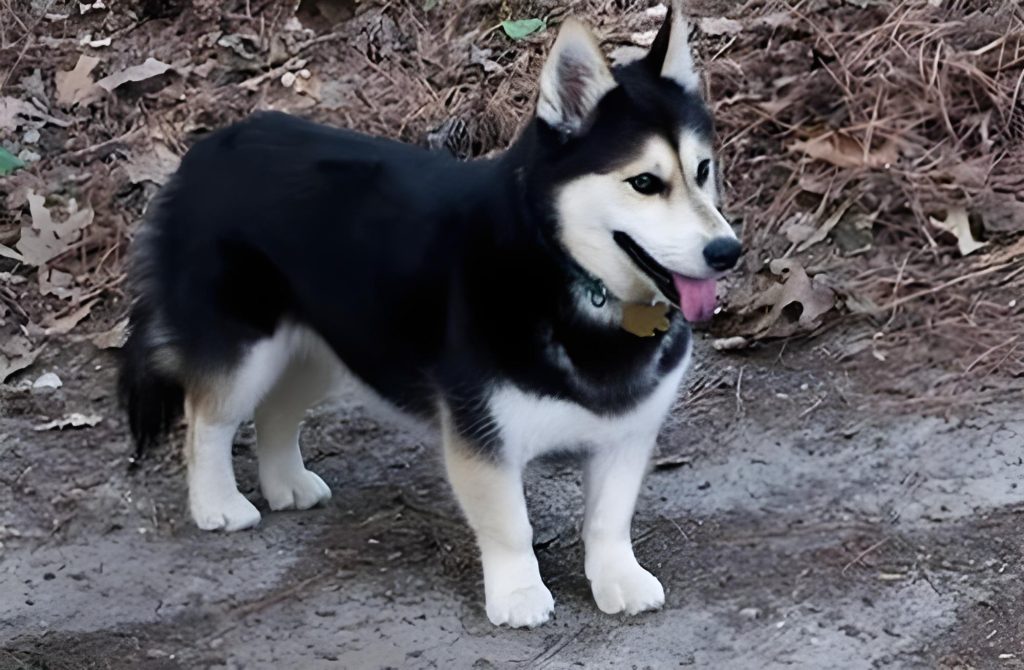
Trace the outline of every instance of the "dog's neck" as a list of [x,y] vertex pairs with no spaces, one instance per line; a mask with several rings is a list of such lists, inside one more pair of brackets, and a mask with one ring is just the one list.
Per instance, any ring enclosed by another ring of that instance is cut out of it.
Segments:
[[[501,288],[495,292],[499,299],[511,308],[519,302],[530,303],[529,314],[535,309],[552,318],[565,318],[615,330],[623,328],[636,335],[644,337],[662,332],[668,325],[661,317],[667,314],[667,309],[652,308],[655,293],[645,303],[624,302],[608,290],[603,282],[575,261],[557,238],[557,226],[544,186],[530,182],[530,166],[542,149],[536,122],[526,129],[517,141],[501,156],[481,162],[480,176],[489,186],[498,183],[507,185],[498,195],[492,191],[476,208],[477,214],[470,217],[474,226],[483,218],[491,224],[485,227],[490,258],[471,263],[485,280]],[[642,314],[641,323],[654,325],[636,325],[636,314]]]

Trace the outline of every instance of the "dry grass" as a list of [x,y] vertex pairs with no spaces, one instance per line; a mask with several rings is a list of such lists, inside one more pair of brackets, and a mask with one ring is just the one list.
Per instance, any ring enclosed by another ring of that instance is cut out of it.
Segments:
[[[718,120],[723,128],[731,185],[745,223],[745,238],[758,253],[747,257],[749,272],[758,273],[765,258],[796,255],[810,271],[829,274],[849,313],[870,316],[878,333],[870,347],[879,358],[901,353],[911,366],[947,366],[955,375],[937,381],[949,393],[961,387],[945,383],[968,374],[973,385],[990,374],[1024,375],[1024,304],[1015,299],[1024,295],[1024,246],[1014,239],[1024,231],[1024,15],[1018,3],[944,2],[937,9],[922,1],[889,3],[803,2],[759,4],[745,31],[728,40],[710,67]],[[949,237],[929,221],[961,207],[970,212],[972,226],[990,245],[963,259]],[[800,226],[816,229],[831,218],[839,232],[869,228],[869,233],[844,249],[841,241],[799,249]],[[814,157],[799,149],[801,143],[811,143]],[[750,182],[734,175],[757,175]],[[901,364],[900,374],[913,373]]]
[[[840,299],[825,326],[845,316],[869,324],[876,337],[851,343],[838,357],[902,359],[901,368],[940,366],[952,376],[938,376],[936,389],[947,394],[979,379],[1024,375],[1024,299],[1024,251],[1024,12],[1018,3],[946,0],[934,7],[926,0],[750,0],[744,4],[691,0],[695,16],[731,17],[736,23],[705,22],[696,42],[709,75],[710,93],[720,132],[730,211],[741,224],[747,248],[744,272],[731,288],[729,302],[740,307],[778,280],[765,271],[768,259],[791,258],[834,288]],[[540,16],[555,24],[566,14],[584,15],[597,27],[607,51],[631,45],[658,25],[645,0],[597,0],[558,6],[548,0],[511,3],[449,0],[426,12],[419,3],[362,4],[355,17],[314,34],[287,32],[288,4],[267,1],[195,2],[172,20],[113,12],[46,21],[23,0],[0,0],[0,79],[3,96],[30,97],[25,78],[38,68],[53,111],[71,122],[68,128],[45,127],[42,144],[50,148],[33,168],[0,181],[0,243],[11,244],[26,218],[24,192],[32,187],[59,208],[72,195],[96,209],[96,219],[85,238],[51,264],[73,275],[80,290],[75,300],[39,299],[36,280],[5,292],[10,322],[29,332],[25,322],[71,314],[93,296],[104,299],[86,330],[104,329],[119,312],[123,249],[156,186],[128,180],[124,164],[160,142],[180,154],[195,135],[264,107],[286,109],[359,130],[447,148],[460,156],[480,156],[508,145],[532,110],[536,78],[554,31],[515,43],[497,28],[501,19]],[[151,57],[182,64],[179,77],[105,97],[88,110],[58,108],[52,101],[54,71],[71,69],[83,49],[77,38],[87,32],[115,37],[100,54],[99,77]],[[961,259],[953,239],[928,222],[963,207],[988,246]],[[315,96],[299,96],[277,82],[301,60],[312,71],[318,87]],[[245,36],[252,57],[244,58],[217,44],[211,34]],[[745,334],[743,321],[723,319],[719,334]],[[166,1],[139,4],[160,9],[190,3]],[[58,1],[51,11],[71,11]]]

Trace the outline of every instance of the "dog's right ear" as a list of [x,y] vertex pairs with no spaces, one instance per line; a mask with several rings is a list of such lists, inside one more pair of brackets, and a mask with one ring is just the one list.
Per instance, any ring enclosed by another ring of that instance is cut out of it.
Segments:
[[552,127],[563,132],[574,133],[583,127],[591,113],[605,94],[617,85],[595,38],[584,25],[573,19],[568,19],[563,24],[542,71],[540,79],[540,94],[537,106],[537,116]]

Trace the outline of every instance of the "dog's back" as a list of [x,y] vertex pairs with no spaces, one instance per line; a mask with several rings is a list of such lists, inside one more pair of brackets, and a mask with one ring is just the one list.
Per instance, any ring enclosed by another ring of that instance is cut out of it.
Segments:
[[154,205],[136,249],[134,278],[140,288],[134,310],[122,384],[137,440],[146,444],[177,417],[182,395],[173,380],[212,373],[234,366],[250,344],[271,336],[283,319],[305,324],[322,335],[363,380],[397,403],[414,410],[430,402],[414,372],[425,369],[441,344],[444,325],[444,296],[460,223],[456,208],[438,206],[439,196],[455,200],[466,183],[461,165],[448,157],[403,144],[327,127],[282,114],[262,113],[205,137],[188,152],[178,172]]

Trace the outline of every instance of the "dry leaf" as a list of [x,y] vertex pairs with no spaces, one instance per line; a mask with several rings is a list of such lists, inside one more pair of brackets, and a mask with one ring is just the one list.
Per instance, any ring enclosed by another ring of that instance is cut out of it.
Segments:
[[802,222],[799,217],[792,217],[791,221],[787,223],[783,231],[786,238],[791,244],[801,244],[815,234],[816,230],[813,226]]
[[76,287],[73,275],[53,268],[40,268],[38,275],[38,279],[41,295],[54,295],[61,299],[68,300],[75,299],[81,295],[81,289]]
[[75,66],[71,71],[58,70],[55,75],[56,93],[58,103],[65,106],[72,106],[87,99],[96,88],[91,73],[99,62],[99,58],[81,54]]
[[929,221],[939,229],[951,233],[957,238],[959,250],[962,256],[968,255],[986,246],[987,243],[978,241],[972,232],[968,214],[965,208],[961,207],[949,209],[945,220],[941,221],[931,216]]
[[68,428],[93,427],[102,421],[102,416],[95,414],[70,413],[61,418],[34,427],[34,431],[61,430]]
[[657,34],[657,30],[649,30],[651,31],[637,32],[631,33],[630,40],[632,43],[641,47],[651,47]]
[[858,168],[862,167],[881,168],[896,162],[899,157],[899,150],[893,142],[886,142],[882,147],[865,151],[863,146],[857,141],[847,136],[836,133],[829,133],[804,141],[795,142],[789,146],[789,151],[799,151],[815,159],[821,160],[840,167]]
[[0,102],[0,130],[13,132],[22,126],[29,125],[40,126],[44,123],[48,123],[62,127],[67,127],[69,122],[60,120],[40,110],[30,103],[13,97],[1,97]]
[[25,261],[24,257],[16,251],[5,245],[0,244],[0,257],[5,257],[14,260],[19,263],[24,263]]
[[21,88],[24,94],[30,98],[34,98],[42,102],[44,106],[49,106],[49,97],[46,91],[46,88],[43,82],[42,73],[39,68],[34,68],[31,73],[22,77],[20,81]]
[[30,366],[42,351],[43,347],[34,348],[31,342],[26,338],[20,335],[15,335],[4,340],[0,345],[0,383],[5,382],[9,376]]
[[470,48],[470,64],[474,65],[478,65],[482,67],[485,73],[493,73],[501,71],[503,68],[498,62],[492,59],[493,53],[493,49],[482,49],[471,43]]
[[771,116],[776,116],[784,110],[788,108],[795,103],[802,102],[801,98],[801,94],[799,90],[795,89],[784,95],[770,100],[756,103],[759,108],[763,110]]
[[737,20],[721,17],[708,17],[706,18],[701,18],[698,23],[701,32],[710,36],[716,36],[726,34],[730,35],[742,32],[743,28],[742,24]]
[[207,78],[212,70],[219,65],[218,61],[214,58],[210,58],[199,65],[192,67],[191,72],[195,74],[199,77],[205,79]]
[[631,45],[623,45],[612,50],[608,56],[610,63],[615,66],[623,66],[641,59],[648,53],[647,49]]
[[217,45],[231,50],[240,57],[247,60],[254,60],[258,58],[260,50],[258,36],[246,34],[228,34],[216,40]]
[[33,105],[25,101],[11,97],[4,97],[0,99],[0,130],[15,131],[29,120],[38,116],[39,112]]
[[[778,259],[771,262],[770,269],[773,274],[783,277],[783,283],[772,285],[759,296],[755,300],[746,311],[751,311],[768,307],[770,311],[759,321],[753,330],[758,337],[785,337],[801,331],[807,331],[817,327],[820,318],[835,306],[835,294],[831,289],[823,285],[819,275],[812,280],[798,261],[791,259]],[[799,315],[794,319],[787,316],[788,310],[795,308],[799,310]]]
[[802,252],[814,245],[825,240],[833,229],[853,203],[852,198],[840,205],[832,215],[828,217],[816,231],[797,246],[797,252]]
[[839,251],[847,256],[863,253],[871,249],[874,242],[873,227],[876,217],[875,213],[865,213],[856,209],[843,216],[831,234],[832,242]]
[[97,348],[104,349],[121,348],[127,338],[127,329],[129,322],[129,318],[124,318],[116,324],[109,330],[93,335],[90,340]]
[[[319,101],[320,97],[320,84],[318,79],[314,76],[306,77],[299,76],[295,81],[293,87],[296,92],[307,96],[315,100]],[[305,70],[302,72],[309,72]]]
[[108,76],[98,81],[96,85],[109,92],[127,83],[143,81],[163,74],[170,70],[171,66],[153,58],[149,58],[140,65],[130,67],[117,73]]
[[68,333],[91,313],[91,310],[99,299],[95,299],[80,306],[72,312],[59,317],[48,316],[41,325],[44,329],[45,335],[60,335]]
[[780,11],[766,14],[759,17],[752,23],[751,27],[765,27],[773,29],[786,26],[793,26],[796,22],[796,15],[790,11]]
[[32,219],[32,227],[22,229],[21,237],[15,247],[22,254],[25,263],[36,266],[40,266],[62,253],[81,239],[83,229],[91,223],[94,214],[92,209],[77,210],[76,200],[69,201],[69,215],[66,221],[59,223],[54,221],[50,212],[45,206],[45,198],[30,191],[26,195]]
[[145,151],[134,151],[128,155],[125,170],[132,184],[149,181],[162,186],[179,166],[180,158],[171,149],[161,142],[155,142]]

